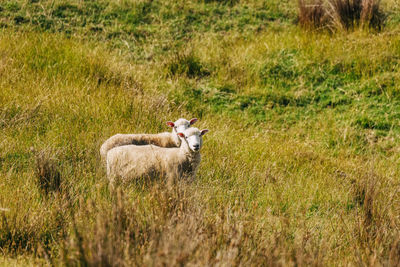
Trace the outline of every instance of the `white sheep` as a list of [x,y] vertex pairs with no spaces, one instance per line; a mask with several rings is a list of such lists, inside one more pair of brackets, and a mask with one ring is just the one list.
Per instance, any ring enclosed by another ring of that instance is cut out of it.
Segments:
[[128,145],[116,147],[110,150],[107,154],[107,174],[112,186],[117,179],[123,182],[143,177],[144,178],[165,177],[168,181],[172,181],[176,178],[181,178],[194,179],[201,160],[200,151],[202,144],[202,136],[208,132],[207,128],[201,131],[196,128],[188,128],[183,133],[179,132],[178,135],[181,140],[181,144],[179,148],[165,148],[152,145],[137,146],[135,145]]
[[196,122],[198,118],[194,118],[189,121],[185,119],[181,118],[175,122],[169,121],[165,124],[172,128],[172,132],[166,132],[155,134],[118,134],[114,135],[105,141],[102,145],[100,149],[100,153],[102,160],[106,159],[107,152],[111,149],[115,147],[126,145],[147,145],[151,144],[156,145],[162,147],[179,147],[181,142],[179,137],[177,136],[177,132],[182,132],[188,128]]

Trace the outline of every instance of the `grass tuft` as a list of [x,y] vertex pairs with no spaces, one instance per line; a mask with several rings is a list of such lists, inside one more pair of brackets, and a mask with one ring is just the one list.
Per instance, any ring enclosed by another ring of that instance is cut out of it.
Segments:
[[380,0],[329,0],[330,9],[329,14],[332,19],[332,22],[335,27],[340,28],[346,30],[350,30],[354,29],[358,27],[365,28],[371,28],[377,30],[381,30],[384,25],[385,17],[383,12],[380,7]]
[[168,77],[176,77],[180,75],[183,75],[189,78],[202,78],[206,76],[210,75],[209,70],[201,63],[199,58],[191,51],[186,52],[179,52],[174,54],[165,64],[166,73]]
[[303,0],[298,0],[298,22],[303,28],[310,29],[329,29],[330,31],[341,30],[351,31],[358,28],[373,29],[381,32],[386,19],[386,15],[380,6],[380,0],[330,0],[326,1],[318,0],[309,1]]
[[50,155],[48,151],[43,150],[37,153],[36,158],[36,182],[41,192],[46,196],[53,192],[56,193],[60,192],[61,188],[61,174],[58,167],[57,161],[54,157]]
[[324,29],[327,25],[327,17],[326,10],[323,4],[323,0],[308,2],[305,0],[299,0],[298,3],[299,10],[298,13],[298,21],[301,27],[308,29]]

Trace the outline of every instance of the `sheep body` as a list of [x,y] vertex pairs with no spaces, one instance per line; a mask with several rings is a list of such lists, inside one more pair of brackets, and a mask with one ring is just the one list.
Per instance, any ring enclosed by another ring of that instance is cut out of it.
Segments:
[[114,135],[105,141],[102,145],[100,149],[100,154],[102,159],[105,160],[108,151],[115,147],[126,145],[148,145],[152,144],[157,146],[170,148],[171,147],[180,147],[180,140],[177,135],[177,131],[183,131],[189,127],[197,121],[197,119],[193,119],[189,121],[181,118],[176,121],[175,123],[171,122],[166,123],[172,128],[172,132],[164,132],[156,134],[118,134]]
[[165,148],[152,145],[137,146],[135,145],[126,145],[113,148],[107,154],[107,175],[113,184],[117,178],[125,182],[133,179],[137,179],[143,177],[165,177],[166,179],[183,178],[194,179],[201,160],[199,150],[201,146],[201,136],[203,133],[196,128],[190,128],[185,131],[187,136],[198,135],[200,140],[198,150],[193,151],[186,140],[182,141],[180,148]]
[[107,152],[113,148],[126,145],[138,145],[138,146],[151,144],[162,147],[175,147],[179,146],[179,145],[176,139],[180,140],[174,133],[166,132],[155,134],[118,134],[114,135],[105,141],[101,147],[100,152],[102,159],[106,159]]

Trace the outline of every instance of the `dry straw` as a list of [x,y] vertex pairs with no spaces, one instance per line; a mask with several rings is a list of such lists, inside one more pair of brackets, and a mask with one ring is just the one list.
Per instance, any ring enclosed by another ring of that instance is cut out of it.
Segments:
[[313,0],[309,1],[303,0],[299,0],[298,3],[299,7],[298,12],[298,17],[299,23],[303,28],[310,29],[328,29],[331,31],[343,30],[347,31],[359,28],[381,30],[384,25],[385,19],[386,17],[380,7],[380,0],[330,0],[326,1],[318,0]]

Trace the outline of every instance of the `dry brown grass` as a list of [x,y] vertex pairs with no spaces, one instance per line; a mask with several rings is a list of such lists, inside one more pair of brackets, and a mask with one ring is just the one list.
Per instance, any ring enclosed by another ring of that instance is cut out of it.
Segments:
[[389,188],[397,185],[391,185],[385,178],[381,177],[371,169],[369,172],[362,174],[360,178],[353,181],[353,191],[354,201],[358,206],[357,216],[353,226],[354,232],[354,241],[353,245],[357,256],[356,262],[363,264],[367,263],[371,266],[380,265],[393,265],[400,257],[400,251],[398,247],[399,236],[397,232],[400,222],[398,218],[395,214],[398,212],[395,203],[396,196],[398,193],[398,189],[392,192],[388,195],[385,193]]
[[360,27],[363,28],[369,28],[380,31],[384,25],[385,19],[386,17],[380,6],[380,0],[329,0],[325,2],[321,0],[315,0],[311,1],[299,0],[298,3],[299,9],[298,13],[299,23],[303,28],[314,29],[328,28],[330,31],[334,31],[338,29],[349,31]]
[[384,24],[385,16],[382,11],[380,7],[380,0],[330,0],[329,3],[330,9],[328,13],[332,19],[333,25],[337,28],[341,28],[345,30],[350,30],[359,27],[367,28],[371,28],[377,30],[381,30]]
[[323,0],[315,1],[311,1],[299,0],[298,3],[299,8],[298,15],[298,19],[299,23],[303,28],[310,29],[323,29],[327,24],[327,16],[326,11],[323,5]]
[[55,158],[50,155],[48,151],[43,150],[36,153],[36,182],[39,188],[47,197],[50,192],[59,192],[61,187],[61,175],[58,169],[57,163]]
[[[131,201],[124,191],[119,189],[113,193],[111,206],[97,207],[94,202],[81,200],[79,204],[81,208],[75,215],[72,234],[67,237],[63,247],[60,263],[67,266],[73,265],[96,266],[129,266],[134,265],[145,266],[178,266],[187,265],[204,266],[208,265],[229,266],[245,265],[250,266],[257,266],[266,264],[271,266],[304,265],[320,265],[323,261],[326,245],[323,241],[317,243],[314,234],[310,231],[293,233],[290,221],[284,216],[277,218],[276,223],[280,225],[279,230],[268,229],[265,224],[246,214],[248,209],[238,202],[229,207],[221,208],[213,215],[207,213],[207,209],[199,199],[200,195],[196,194],[191,187],[185,183],[178,182],[175,187],[170,187],[165,184],[156,184],[148,188],[150,194],[144,199]],[[146,202],[151,208],[144,211],[142,202]],[[289,240],[291,235],[293,240]]]

